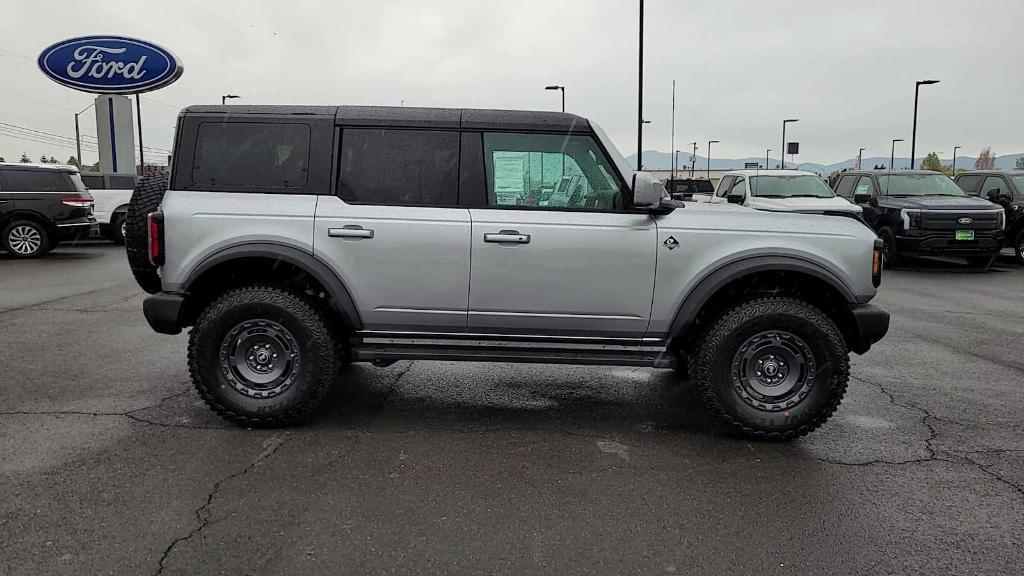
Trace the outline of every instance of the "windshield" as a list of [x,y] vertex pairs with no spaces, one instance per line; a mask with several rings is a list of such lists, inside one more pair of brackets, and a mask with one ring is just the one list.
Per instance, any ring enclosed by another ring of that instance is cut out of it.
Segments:
[[963,196],[966,194],[950,178],[940,174],[887,174],[878,176],[880,188],[889,196]]
[[791,176],[756,176],[750,178],[751,182],[750,190],[751,196],[760,197],[799,197],[830,198],[835,195],[820,177],[809,175],[795,175]]

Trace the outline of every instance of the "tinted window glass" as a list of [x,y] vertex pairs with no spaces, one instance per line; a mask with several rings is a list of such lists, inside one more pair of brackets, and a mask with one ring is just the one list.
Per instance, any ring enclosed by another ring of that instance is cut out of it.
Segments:
[[76,191],[71,181],[65,173],[51,170],[40,171],[18,170],[5,170],[2,175],[6,182],[6,188],[11,191],[46,192],[71,192]]
[[99,190],[104,189],[104,180],[102,175],[89,175],[83,173],[81,176],[82,179],[87,188],[92,189]]
[[953,196],[964,196],[963,191],[947,177],[941,174],[894,174],[878,175],[879,184],[886,194],[892,196],[922,196],[926,195]]
[[112,175],[108,177],[109,183],[111,189],[120,190],[134,190],[136,182],[135,178],[131,176],[116,175]]
[[192,173],[193,182],[200,187],[299,188],[306,186],[309,158],[310,128],[306,124],[252,123],[216,123],[210,122],[201,124],[198,129]]
[[847,199],[852,199],[853,195],[854,185],[857,180],[857,176],[849,175],[841,178],[836,187],[836,194]]
[[970,194],[977,195],[978,193],[978,184],[983,177],[980,175],[963,175],[956,182],[961,189]]
[[340,193],[345,200],[377,204],[406,205],[453,206],[458,204],[459,132],[374,129],[345,129],[342,137],[340,167]]
[[521,134],[487,133],[484,137],[484,143],[489,205],[597,210],[612,210],[621,208],[621,188],[613,176],[613,168],[591,137],[541,134]]

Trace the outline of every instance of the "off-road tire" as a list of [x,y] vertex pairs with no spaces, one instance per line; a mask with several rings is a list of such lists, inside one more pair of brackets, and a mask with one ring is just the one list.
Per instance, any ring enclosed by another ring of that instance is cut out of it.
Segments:
[[893,268],[897,266],[901,263],[901,258],[897,251],[896,238],[895,234],[890,227],[884,227],[878,232],[878,236],[883,242],[883,266],[886,268]]
[[[53,240],[46,227],[37,221],[28,219],[15,219],[0,229],[0,247],[14,258],[24,259],[37,258],[46,254],[50,251],[53,244]],[[16,235],[17,239],[12,238],[12,234]]]
[[[188,353],[188,365],[192,382],[203,400],[219,415],[232,422],[245,427],[276,427],[292,425],[304,421],[315,411],[339,376],[342,364],[338,339],[325,315],[314,305],[298,295],[284,289],[266,286],[249,286],[229,291],[213,301],[199,316],[190,334]],[[269,321],[285,328],[293,338],[298,355],[296,373],[289,387],[272,397],[258,398],[239,390],[239,381],[224,362],[222,349],[234,329],[251,321]]]
[[148,214],[157,211],[168,187],[168,174],[161,172],[148,174],[140,179],[130,199],[126,215],[126,233],[125,244],[128,261],[134,277],[139,286],[148,293],[153,294],[161,291],[161,281],[156,267],[150,263],[148,249]]
[[[722,314],[705,336],[693,357],[694,384],[704,402],[719,422],[735,434],[756,439],[780,441],[793,439],[809,433],[820,426],[834,413],[845,393],[849,376],[848,347],[838,327],[828,316],[812,305],[791,297],[768,296],[742,303]],[[755,407],[742,397],[738,380],[734,376],[734,366],[743,346],[749,339],[769,331],[785,331],[800,338],[814,358],[814,377],[809,379],[805,396],[794,405],[783,409],[767,410]]]

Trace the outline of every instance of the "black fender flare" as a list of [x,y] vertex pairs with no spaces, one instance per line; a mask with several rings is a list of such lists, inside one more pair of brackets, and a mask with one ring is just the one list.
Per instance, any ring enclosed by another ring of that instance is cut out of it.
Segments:
[[208,271],[220,265],[243,258],[263,258],[279,260],[300,268],[320,283],[331,297],[332,306],[351,329],[360,331],[363,326],[354,301],[348,289],[340,277],[324,263],[311,254],[295,247],[273,243],[248,243],[233,246],[223,249],[209,256],[190,272],[181,286],[181,292],[187,294],[191,285]]
[[725,264],[703,277],[682,301],[669,328],[668,338],[674,338],[685,335],[706,303],[721,289],[730,283],[747,275],[770,271],[787,271],[807,274],[825,282],[839,292],[851,306],[858,304],[858,298],[848,286],[835,274],[822,265],[812,261],[793,256],[771,255],[745,257]]

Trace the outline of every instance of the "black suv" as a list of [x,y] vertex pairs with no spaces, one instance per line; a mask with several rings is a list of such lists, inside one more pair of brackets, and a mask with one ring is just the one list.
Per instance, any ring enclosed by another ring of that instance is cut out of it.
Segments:
[[81,180],[78,169],[72,166],[11,163],[0,163],[0,247],[15,258],[29,258],[41,256],[55,248],[60,241],[81,239],[87,237],[95,222],[93,215],[94,201]]
[[674,200],[691,200],[694,194],[700,194],[713,195],[715,190],[714,185],[709,179],[693,178],[680,178],[670,179],[665,182],[666,189]]
[[989,171],[967,171],[956,176],[956,182],[967,194],[983,198],[1002,206],[1005,211],[1006,227],[1006,243],[1013,247],[1018,260],[1024,265],[1024,170],[993,170]]
[[964,256],[971,266],[983,267],[991,263],[1001,249],[1005,216],[1002,208],[986,200],[968,196],[948,177],[938,172],[919,170],[895,171],[853,171],[844,173],[836,185],[836,194],[864,208],[864,220],[873,228],[883,242],[886,262],[893,266],[902,255]]

